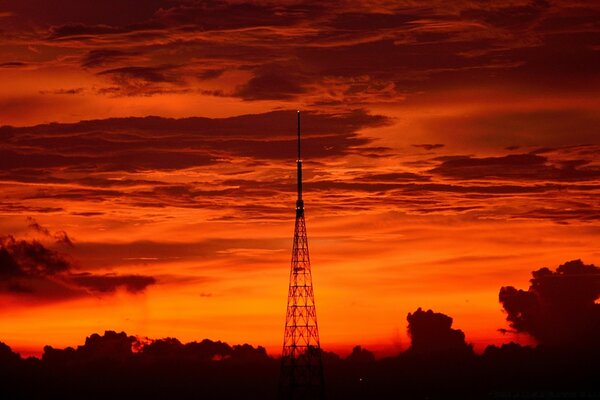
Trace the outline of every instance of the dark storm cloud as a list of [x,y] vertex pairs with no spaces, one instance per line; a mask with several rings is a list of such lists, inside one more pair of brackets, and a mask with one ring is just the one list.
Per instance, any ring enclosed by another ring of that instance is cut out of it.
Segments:
[[511,286],[502,287],[499,294],[499,300],[507,314],[507,320],[514,331],[528,333],[542,344],[578,348],[594,347],[598,349],[598,335],[600,335],[600,304],[595,303],[600,296],[600,268],[592,264],[585,264],[580,260],[573,260],[558,266],[554,272],[548,268],[542,268],[533,272],[530,286],[528,290],[517,289]]
[[[80,273],[73,272],[73,265],[71,260],[64,255],[46,247],[38,241],[17,240],[12,236],[1,236],[0,241],[0,291],[9,294],[29,297],[35,300],[53,300],[84,296],[96,293],[110,293],[121,287],[132,293],[139,293],[157,281],[153,277],[138,275],[98,275],[84,272]],[[62,232],[60,239],[72,245],[66,233]]]

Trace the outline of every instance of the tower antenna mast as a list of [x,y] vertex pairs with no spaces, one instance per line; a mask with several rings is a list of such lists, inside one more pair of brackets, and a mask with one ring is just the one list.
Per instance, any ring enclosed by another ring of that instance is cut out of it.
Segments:
[[297,160],[297,200],[296,209],[303,211],[302,188],[302,170],[301,147],[301,140],[300,127],[301,129],[300,120],[300,111],[297,111],[297,153],[298,151]]
[[279,399],[292,400],[325,399],[323,368],[313,288],[304,210],[304,203],[302,197],[302,165],[300,141],[300,111],[297,112],[298,140],[296,214],[288,295],[279,387]]

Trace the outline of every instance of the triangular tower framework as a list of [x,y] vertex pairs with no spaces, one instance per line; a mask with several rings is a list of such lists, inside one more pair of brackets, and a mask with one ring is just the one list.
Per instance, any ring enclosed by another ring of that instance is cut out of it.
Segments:
[[298,123],[297,191],[296,213],[287,307],[283,347],[281,362],[281,371],[279,387],[279,398],[288,400],[321,399],[325,398],[323,368],[313,288],[304,210],[304,203],[302,197],[302,164],[300,144],[300,111],[297,112]]

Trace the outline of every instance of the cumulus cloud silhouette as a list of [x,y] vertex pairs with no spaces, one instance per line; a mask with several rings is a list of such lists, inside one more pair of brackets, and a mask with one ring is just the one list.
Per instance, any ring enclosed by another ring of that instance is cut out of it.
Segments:
[[[16,295],[28,295],[33,298],[42,299],[55,299],[82,296],[90,294],[115,292],[120,287],[132,293],[142,292],[148,286],[156,282],[153,277],[140,275],[101,275],[84,272],[73,272],[72,264],[67,256],[46,247],[40,242],[36,240],[19,240],[9,234],[8,236],[0,236],[0,292]],[[64,237],[68,239],[66,232]]]
[[528,333],[540,343],[554,346],[587,347],[591,346],[598,347],[598,338],[600,334],[600,304],[596,304],[596,300],[600,297],[600,268],[592,264],[585,264],[580,260],[572,260],[558,266],[554,272],[548,268],[543,268],[532,272],[531,284],[528,290],[517,289],[511,286],[502,287],[499,293],[499,300],[507,314],[507,320],[512,328],[518,332]]
[[465,342],[465,336],[462,330],[458,329],[451,329],[453,319],[445,314],[433,312],[432,310],[423,311],[420,307],[415,312],[407,314],[408,328],[408,332],[411,339],[411,345],[408,351],[420,354],[453,353],[471,353],[473,348]]

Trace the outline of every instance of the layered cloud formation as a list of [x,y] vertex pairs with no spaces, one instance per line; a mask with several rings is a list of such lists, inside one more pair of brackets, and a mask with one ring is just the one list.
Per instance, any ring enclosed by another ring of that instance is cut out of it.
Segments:
[[[102,4],[64,0],[51,7],[34,2],[23,5],[16,1],[7,1],[2,4],[3,44],[7,50],[0,60],[0,67],[22,85],[18,95],[9,84],[1,95],[2,103],[12,114],[11,121],[36,107],[53,107],[50,102],[57,102],[90,116],[92,102],[104,110],[110,98],[172,95],[180,106],[179,115],[190,110],[184,103],[186,98],[196,104],[205,104],[227,98],[249,101],[298,102],[307,107],[342,109],[348,105],[417,104],[434,93],[463,91],[465,96],[475,86],[487,91],[493,87],[508,95],[502,88],[515,87],[515,100],[543,96],[549,99],[565,93],[584,95],[598,84],[597,21],[600,11],[596,5],[581,1],[513,1],[490,5],[472,1],[455,2],[451,7],[437,1],[419,2],[311,2],[229,1],[221,2],[181,0],[119,3],[111,0]],[[521,110],[520,120],[527,124],[541,116],[539,110]],[[487,124],[500,118],[503,126],[508,118],[499,114],[479,116],[480,124]],[[26,75],[42,76],[39,89],[26,84]],[[573,104],[566,112],[579,112],[581,105]],[[67,97],[76,97],[84,101],[79,105]],[[113,104],[133,104],[124,99]],[[142,107],[153,107],[159,104],[148,102]]]
[[[2,206],[7,212],[31,203],[31,211],[44,210],[42,205],[57,204],[46,211],[60,211],[59,201],[72,199],[83,203],[118,202],[132,206],[167,206],[217,208],[228,206],[243,212],[245,205],[262,203],[265,217],[277,217],[279,205],[268,202],[293,189],[294,176],[287,171],[295,153],[294,112],[277,111],[269,113],[217,119],[203,118],[170,119],[155,117],[94,120],[68,124],[52,124],[27,127],[3,127],[0,131],[3,141],[0,178],[5,185],[18,184],[19,191],[5,195]],[[598,216],[592,205],[597,192],[600,175],[595,145],[582,145],[574,147],[545,148],[493,157],[479,157],[468,155],[436,155],[442,145],[414,144],[412,154],[398,154],[398,150],[380,145],[381,139],[360,134],[360,130],[381,128],[390,124],[389,118],[359,110],[339,114],[306,113],[303,145],[308,161],[307,189],[318,193],[342,211],[387,205],[409,213],[469,212],[494,218],[543,218],[561,220],[596,220]],[[547,196],[562,192],[561,198]],[[519,199],[529,199],[526,205]],[[90,209],[78,213],[95,212]],[[568,213],[556,212],[561,208]],[[354,169],[352,163],[362,168]]]

